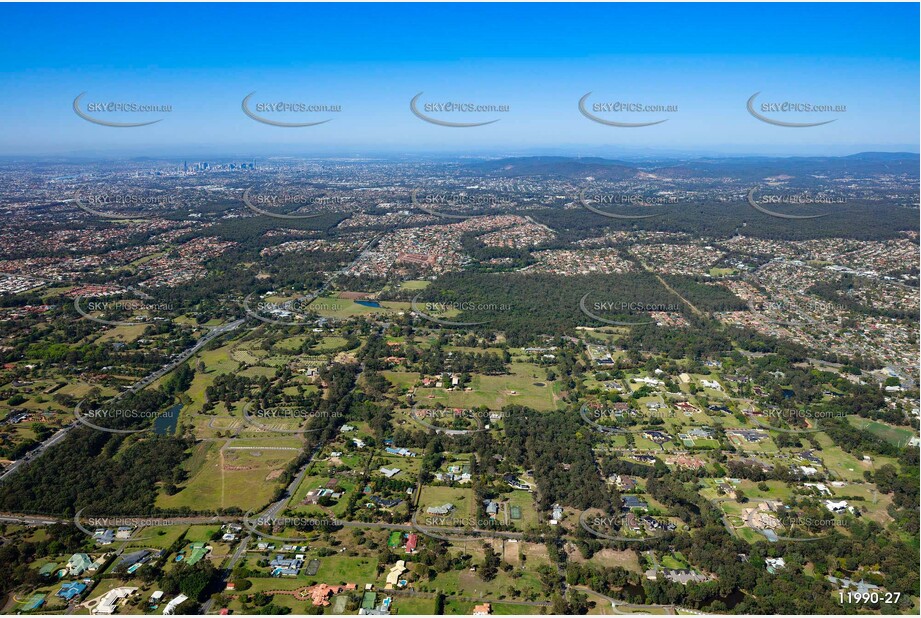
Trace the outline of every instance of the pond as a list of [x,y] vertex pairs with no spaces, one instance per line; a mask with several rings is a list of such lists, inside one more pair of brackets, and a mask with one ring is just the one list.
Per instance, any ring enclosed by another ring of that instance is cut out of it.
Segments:
[[631,603],[640,604],[645,604],[646,600],[646,592],[642,585],[632,584],[628,583],[621,588],[621,597]]
[[180,402],[171,407],[163,414],[155,418],[153,426],[154,433],[158,435],[172,435],[175,431],[178,424],[180,410],[184,407]]
[[702,604],[702,607],[705,608],[715,601],[721,601],[725,606],[727,610],[733,610],[740,602],[744,600],[746,595],[740,590],[737,589],[723,597],[712,597]]

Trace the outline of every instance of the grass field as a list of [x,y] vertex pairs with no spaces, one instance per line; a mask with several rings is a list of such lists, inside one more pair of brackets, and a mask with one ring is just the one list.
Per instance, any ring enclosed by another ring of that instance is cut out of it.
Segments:
[[433,403],[440,403],[447,407],[472,408],[483,406],[493,410],[501,409],[505,405],[516,404],[530,407],[539,410],[555,410],[558,406],[556,395],[562,387],[562,383],[558,381],[550,383],[546,382],[544,370],[531,363],[511,363],[511,374],[495,376],[475,375],[468,386],[472,391],[460,391],[446,390],[442,388],[424,389],[417,391],[417,399],[420,405],[424,407]]
[[408,280],[400,283],[400,289],[407,290],[415,291],[425,289],[432,283],[430,281],[420,280]]
[[472,489],[457,488],[438,486],[425,486],[422,490],[419,505],[419,512],[418,521],[424,523],[427,517],[441,517],[427,514],[426,507],[440,506],[451,502],[455,508],[447,517],[449,519],[453,517],[466,518],[475,516],[474,495]]
[[310,579],[331,584],[336,583],[356,583],[361,590],[365,584],[374,582],[376,578],[377,559],[368,557],[330,556],[320,559],[321,564],[315,577]]
[[[247,510],[259,508],[268,502],[279,483],[276,476],[297,454],[297,450],[243,450],[221,449],[222,442],[209,442],[204,453],[200,446],[194,450],[192,458],[184,464],[190,472],[190,477],[179,492],[171,496],[160,494],[155,505],[164,509],[187,507],[196,510],[205,511],[234,506]],[[267,440],[263,446],[271,446]]]
[[268,352],[264,350],[248,349],[243,349],[241,346],[232,351],[231,356],[232,360],[251,365],[259,363],[268,356]]
[[[254,576],[249,578],[252,583],[252,587],[245,592],[249,593],[262,592],[272,590],[294,590],[310,584],[306,578],[288,578],[256,577]],[[250,556],[251,560],[255,556]]]
[[397,388],[413,386],[416,382],[420,380],[420,373],[415,372],[385,370],[380,372],[387,380]]
[[263,377],[270,378],[276,374],[275,369],[268,367],[253,366],[236,372],[238,375],[253,378]]
[[688,565],[681,554],[667,554],[661,558],[660,563],[664,568],[671,569],[684,569],[688,568]]
[[881,456],[873,456],[872,464],[858,459],[834,444],[830,437],[821,432],[813,434],[814,438],[822,447],[820,456],[834,478],[847,481],[856,482],[863,482],[863,472],[871,470],[874,466],[878,467],[888,463],[896,464],[894,459]]
[[378,314],[382,313],[408,311],[410,307],[410,302],[400,302],[382,301],[379,307],[371,307],[359,304],[350,299],[322,297],[309,304],[309,309],[316,312],[319,316],[342,319],[362,315]]
[[518,506],[521,510],[521,519],[515,520],[509,518],[509,522],[519,529],[523,530],[538,524],[538,514],[534,502],[533,494],[527,491],[521,490],[515,490],[504,496],[509,498],[508,508],[510,510],[512,506]]
[[127,343],[132,342],[141,336],[148,326],[147,324],[134,324],[130,325],[120,325],[108,328],[105,333],[96,340],[95,343],[102,344],[114,341],[118,341]]
[[343,517],[347,508],[350,495],[356,491],[357,485],[353,479],[343,477],[338,479],[337,492],[343,492],[343,496],[330,507],[322,507],[310,504],[302,504],[308,491],[325,486],[331,477],[323,476],[309,476],[304,479],[297,489],[289,507],[299,512],[320,513],[330,513],[335,517]]
[[300,348],[303,343],[306,339],[306,336],[300,335],[299,336],[289,337],[278,342],[274,346],[275,348],[288,351],[294,351]]
[[751,498],[767,499],[788,502],[793,496],[792,488],[787,484],[781,481],[767,481],[763,482],[769,487],[768,491],[763,491],[758,488],[758,483],[747,480],[742,480],[736,487],[743,492],[744,496]]
[[429,615],[434,614],[435,604],[435,599],[398,595],[394,597],[391,607],[391,613],[399,615]]
[[[307,614],[308,602],[298,600],[292,595],[280,595],[273,595],[271,602],[275,605],[291,609],[289,613],[296,614]],[[288,589],[284,585],[284,581],[280,578],[269,578],[268,580],[264,579],[252,580],[254,584],[253,589],[247,590],[245,594],[249,594],[254,593],[256,582],[266,582],[265,590],[275,590]],[[248,612],[243,610],[242,595],[236,596],[227,607],[235,614],[244,614]],[[276,584],[274,587],[270,584]]]
[[208,386],[212,385],[216,376],[220,374],[236,372],[241,364],[232,358],[234,353],[233,348],[229,345],[215,349],[201,352],[190,359],[190,365],[195,367],[200,359],[205,366],[205,372],[196,371],[192,383],[186,393],[191,403],[183,408],[183,416],[200,411],[205,402],[205,392]]
[[188,528],[185,539],[188,543],[197,542],[204,542],[207,544],[211,544],[210,540],[212,535],[217,531],[220,530],[220,525],[193,525]]
[[[630,549],[624,550],[617,550],[606,548],[594,553],[590,560],[591,564],[598,566],[613,567],[618,566],[627,570],[639,573],[642,572],[639,560],[635,551]],[[577,550],[570,554],[570,559],[576,562],[584,562],[585,560]]]
[[143,528],[135,533],[139,540],[126,544],[126,549],[137,549],[144,548],[165,549],[169,548],[179,537],[184,532],[188,529],[188,525],[175,525],[173,526],[166,526]]
[[381,467],[394,468],[399,468],[401,472],[393,478],[404,480],[415,480],[422,466],[422,457],[411,458],[394,455],[379,455],[375,456],[372,462],[372,474],[382,474],[377,470]]
[[347,342],[345,338],[336,336],[323,337],[322,341],[311,349],[318,352],[328,352],[340,348],[346,344]]
[[848,423],[864,431],[866,431],[886,441],[899,446],[904,446],[917,434],[909,429],[889,425],[879,422],[863,418],[855,415],[847,416]]
[[417,588],[426,591],[442,590],[447,596],[449,602],[456,602],[450,598],[456,596],[475,598],[488,598],[512,603],[516,600],[541,599],[542,589],[539,577],[535,570],[537,566],[529,564],[525,569],[516,571],[514,577],[512,572],[500,571],[493,580],[486,582],[477,573],[466,570],[456,570],[438,574],[433,581],[417,582]]

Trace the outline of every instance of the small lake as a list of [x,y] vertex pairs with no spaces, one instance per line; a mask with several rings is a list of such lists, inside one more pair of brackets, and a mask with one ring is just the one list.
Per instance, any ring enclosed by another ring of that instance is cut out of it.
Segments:
[[737,589],[726,596],[722,597],[714,597],[706,600],[706,602],[701,606],[705,609],[707,605],[708,605],[714,601],[720,601],[725,605],[728,610],[732,610],[741,602],[745,599],[746,595],[740,590]]
[[177,427],[179,418],[179,414],[183,406],[180,402],[171,407],[163,414],[155,418],[153,426],[154,433],[158,435],[172,435],[175,431]]
[[362,306],[376,308],[382,307],[378,301],[358,300],[353,301]]
[[628,583],[621,588],[621,597],[628,600],[628,602],[640,604],[645,604],[646,600],[646,592],[642,585],[632,584]]

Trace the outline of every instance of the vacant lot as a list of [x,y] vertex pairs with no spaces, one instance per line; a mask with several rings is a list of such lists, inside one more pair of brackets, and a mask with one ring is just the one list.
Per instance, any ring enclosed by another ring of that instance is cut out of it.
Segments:
[[443,388],[421,389],[417,390],[417,399],[420,406],[424,407],[433,403],[440,403],[446,407],[473,408],[484,406],[495,411],[506,405],[514,404],[526,406],[539,410],[553,410],[557,408],[557,394],[561,388],[561,382],[546,383],[546,371],[529,363],[511,363],[511,375],[488,376],[484,375],[475,375],[467,386],[471,391],[457,390],[447,390]]
[[161,494],[156,501],[157,507],[165,509],[186,507],[200,511],[204,511],[235,506],[245,510],[255,509],[267,504],[275,490],[279,486],[278,475],[297,454],[298,450],[276,450],[270,440],[266,440],[259,446],[244,448],[222,448],[223,442],[212,442],[197,446],[186,465],[190,475],[179,492],[171,496]]

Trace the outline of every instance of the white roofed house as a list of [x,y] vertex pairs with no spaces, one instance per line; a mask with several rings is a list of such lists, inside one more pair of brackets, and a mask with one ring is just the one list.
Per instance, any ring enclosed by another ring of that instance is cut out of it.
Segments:
[[701,385],[707,388],[720,391],[722,388],[718,382],[714,380],[702,379],[701,381]]
[[164,609],[163,615],[172,615],[178,606],[184,602],[189,599],[186,595],[180,594],[169,602]]
[[115,613],[122,600],[133,594],[139,588],[135,587],[117,587],[107,592],[98,599],[98,603],[91,609],[91,613],[97,615],[111,615]]
[[452,503],[447,503],[440,506],[436,506],[428,507],[426,510],[427,513],[433,515],[446,515],[450,513],[455,507]]

